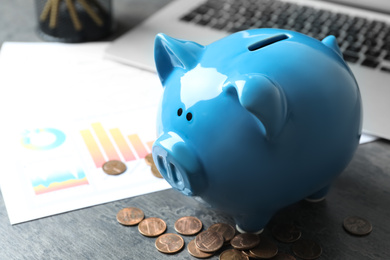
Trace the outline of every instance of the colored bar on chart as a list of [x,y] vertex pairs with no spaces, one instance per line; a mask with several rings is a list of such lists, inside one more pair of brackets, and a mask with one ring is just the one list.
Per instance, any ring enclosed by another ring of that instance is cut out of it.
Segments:
[[154,141],[150,141],[146,143],[150,151],[152,151],[152,147],[154,143]]
[[114,146],[109,138],[109,137],[101,124],[102,123],[93,123],[92,126],[93,129],[98,138],[100,143],[104,150],[106,155],[107,155],[108,160],[121,160]]
[[88,150],[97,168],[100,168],[106,161],[103,155],[100,150],[100,149],[93,136],[90,130],[81,130],[80,132],[85,144],[86,144]]
[[116,129],[109,129],[110,133],[118,147],[121,153],[125,160],[126,161],[131,161],[136,159],[128,144],[127,144],[125,139],[124,137],[118,128],[114,128]]
[[130,141],[138,155],[140,159],[145,158],[145,157],[148,153],[145,146],[144,145],[137,134],[131,134],[133,135],[129,135],[128,137]]

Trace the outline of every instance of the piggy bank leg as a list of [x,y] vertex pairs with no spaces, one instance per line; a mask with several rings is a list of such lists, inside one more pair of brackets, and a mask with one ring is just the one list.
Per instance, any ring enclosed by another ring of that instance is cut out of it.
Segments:
[[320,190],[311,195],[304,200],[306,200],[310,202],[319,202],[324,200],[330,188],[330,185],[329,185],[327,186],[326,186]]
[[249,215],[251,216],[245,215],[235,216],[234,219],[236,223],[236,229],[241,233],[247,233],[260,234],[263,232],[264,228],[272,217],[272,215],[261,213],[263,214]]

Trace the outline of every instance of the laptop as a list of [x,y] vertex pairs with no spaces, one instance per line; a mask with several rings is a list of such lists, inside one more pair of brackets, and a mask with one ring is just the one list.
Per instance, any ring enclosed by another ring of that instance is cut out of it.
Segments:
[[390,121],[388,113],[390,112],[390,0],[334,0],[330,1],[308,0],[177,0],[171,2],[138,26],[111,43],[105,53],[108,58],[127,64],[151,71],[155,71],[153,55],[153,47],[155,35],[161,32],[176,38],[190,40],[206,45],[231,33],[250,28],[282,28],[301,32],[321,40],[328,35],[335,35],[339,43],[341,51],[358,81],[363,101],[363,132],[390,140]]

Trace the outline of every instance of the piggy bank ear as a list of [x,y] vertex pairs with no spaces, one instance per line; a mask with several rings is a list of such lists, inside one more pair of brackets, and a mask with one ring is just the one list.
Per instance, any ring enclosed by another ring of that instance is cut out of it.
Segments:
[[255,116],[264,126],[267,138],[270,139],[276,137],[281,131],[286,121],[287,115],[287,101],[282,89],[265,76],[260,74],[249,74],[245,75],[242,75],[237,78],[232,79],[227,83],[225,84],[225,88],[227,87],[228,91],[236,91],[240,104]]
[[201,55],[203,54],[204,46],[191,41],[185,41],[176,39],[161,33],[156,36],[155,40],[154,51],[154,55],[156,67],[159,77],[163,84],[167,78],[173,70],[175,68],[181,68],[187,70],[194,68],[198,62]]
[[323,44],[331,49],[335,52],[342,57],[344,57],[343,56],[340,50],[336,39],[335,36],[331,35],[330,35],[326,37],[322,40],[322,42]]

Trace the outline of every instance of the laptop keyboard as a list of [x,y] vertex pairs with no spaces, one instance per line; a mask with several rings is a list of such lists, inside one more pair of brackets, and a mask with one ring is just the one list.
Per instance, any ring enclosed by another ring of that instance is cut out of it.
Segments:
[[243,30],[253,28],[281,28],[300,32],[321,40],[328,35],[333,35],[336,37],[345,60],[350,63],[357,64],[374,69],[379,69],[390,74],[390,25],[383,22],[375,20],[370,20],[363,18],[302,5],[274,0],[208,0],[180,18],[183,21],[193,23],[232,33]]

